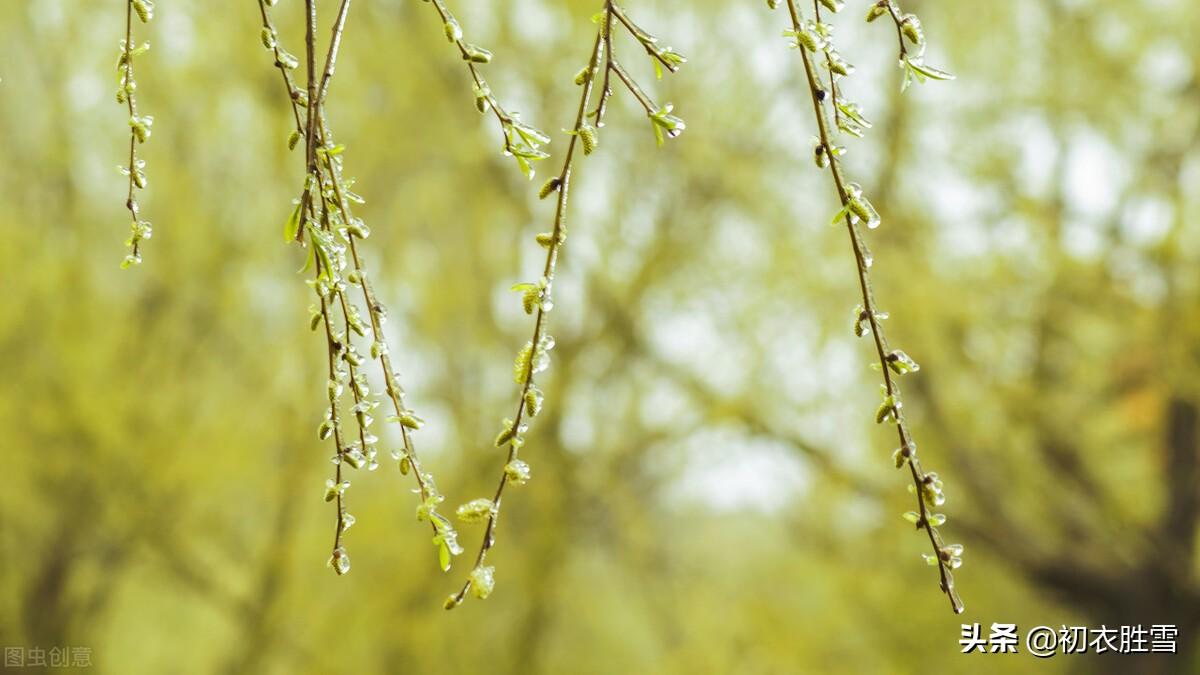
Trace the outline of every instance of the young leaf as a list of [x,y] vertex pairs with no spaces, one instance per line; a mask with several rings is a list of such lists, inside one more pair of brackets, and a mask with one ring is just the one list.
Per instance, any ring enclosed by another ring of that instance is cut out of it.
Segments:
[[298,201],[285,224],[285,242],[289,242],[294,241],[299,230],[300,226],[301,205]]

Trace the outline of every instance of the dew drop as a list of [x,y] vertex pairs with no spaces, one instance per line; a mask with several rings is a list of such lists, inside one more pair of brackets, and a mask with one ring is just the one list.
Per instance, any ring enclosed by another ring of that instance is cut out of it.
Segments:
[[345,549],[341,547],[337,547],[333,552],[327,564],[339,575],[347,574],[350,570],[350,559]]

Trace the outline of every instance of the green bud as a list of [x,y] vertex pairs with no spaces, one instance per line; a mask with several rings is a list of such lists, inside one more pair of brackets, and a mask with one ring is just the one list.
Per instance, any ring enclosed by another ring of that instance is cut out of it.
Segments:
[[525,408],[531,418],[538,415],[541,410],[543,399],[543,393],[535,386],[531,386],[525,393],[523,399]]
[[350,481],[343,481],[340,483],[336,483],[331,479],[327,479],[326,482],[325,501],[328,502],[332,501],[343,494],[350,485]]
[[492,58],[492,53],[487,49],[471,44],[466,44],[464,48],[465,50],[463,58],[471,62],[485,64],[490,62]]
[[153,17],[154,4],[153,0],[133,0],[132,4],[133,8],[139,19],[144,23],[148,23]]
[[530,466],[522,460],[515,459],[507,464],[504,469],[507,480],[516,485],[522,485],[528,482],[530,478]]
[[[687,58],[675,51],[670,47],[656,51],[656,55],[664,62],[672,72],[676,72],[682,64],[687,63]],[[658,79],[662,79],[661,67],[656,60],[656,71],[658,75]]]
[[919,18],[913,14],[908,14],[901,20],[901,31],[906,38],[915,45],[920,46],[924,41],[924,37],[922,27]]
[[824,144],[819,142],[814,146],[813,153],[814,162],[818,168],[823,169],[827,168],[830,162],[829,155]]
[[461,521],[469,523],[476,523],[485,521],[494,516],[495,510],[495,505],[492,500],[485,498],[478,498],[459,506],[456,511],[456,515]]
[[501,447],[513,440],[516,431],[513,429],[511,420],[505,420],[505,426],[495,439],[494,443],[496,447]]
[[128,122],[134,135],[139,143],[144,143],[151,135],[151,130],[154,120],[153,116],[132,116]]
[[549,295],[547,292],[548,286],[544,278],[535,283],[519,283],[514,285],[511,290],[522,292],[522,305],[526,314],[532,314],[534,310],[540,307],[548,310],[552,308],[552,303],[548,301]]
[[299,59],[285,50],[279,49],[277,57],[276,66],[289,70],[293,70],[299,67]]
[[887,394],[877,409],[875,416],[876,423],[882,423],[889,420],[895,421],[897,416],[897,412],[900,405],[893,394]]
[[524,384],[526,376],[530,371],[530,364],[533,353],[533,347],[532,342],[527,342],[518,354],[514,362],[513,374],[515,384]]
[[357,447],[349,450],[342,452],[340,458],[347,464],[355,469],[359,469],[366,464],[367,460],[365,455]]
[[490,107],[490,100],[491,92],[489,87],[484,83],[482,84],[477,84],[473,86],[473,91],[475,98],[475,104],[477,111],[482,114],[487,112]]
[[407,411],[396,417],[401,425],[409,429],[418,430],[423,426],[424,420],[410,411]]
[[659,109],[648,114],[659,146],[663,145],[666,138],[676,138],[683,132],[686,127],[684,120],[671,114],[674,104],[668,103]]
[[456,19],[451,16],[444,24],[444,32],[446,37],[449,42],[454,42],[462,38],[463,33],[460,25]]
[[863,195],[861,187],[856,183],[851,183],[846,186],[847,209],[870,229],[879,227],[881,220],[879,215],[869,200]]
[[863,305],[859,304],[854,308],[854,323],[853,330],[856,337],[864,337],[870,330],[870,314],[864,309]]
[[830,71],[841,76],[849,76],[855,71],[855,67],[851,64],[847,62],[836,52],[828,51],[826,64]]
[[868,209],[864,200],[860,198],[852,198],[847,202],[851,212],[861,220],[868,220],[870,217],[870,212]]
[[821,50],[825,47],[826,41],[818,32],[815,26],[812,22],[808,22],[797,30],[784,31],[784,35],[794,38],[796,46],[802,47],[807,50],[814,53]]
[[939,507],[945,503],[945,497],[942,489],[943,485],[936,472],[930,472],[924,476],[920,485],[920,496],[929,508]]
[[511,427],[506,427],[500,431],[494,440],[494,445],[497,447],[502,447],[513,440],[515,433]]
[[902,375],[920,370],[919,364],[901,350],[894,350],[886,355],[885,359],[889,368],[897,374]]
[[469,576],[472,594],[479,599],[485,599],[490,595],[494,588],[494,567],[490,566],[480,566],[473,569]]
[[598,140],[595,128],[590,125],[585,123],[579,127],[578,133],[585,156],[593,153],[597,146]]
[[548,179],[543,185],[538,194],[539,199],[544,199],[552,193],[558,190],[561,184],[561,181],[559,177],[555,176]]

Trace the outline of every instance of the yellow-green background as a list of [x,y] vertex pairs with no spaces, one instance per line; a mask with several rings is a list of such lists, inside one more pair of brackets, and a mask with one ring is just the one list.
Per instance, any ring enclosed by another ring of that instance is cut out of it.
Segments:
[[[679,74],[659,82],[635,42],[621,42],[623,59],[658,102],[673,101],[688,131],[658,150],[643,112],[618,90],[596,154],[579,161],[550,326],[559,346],[541,384],[548,398],[524,451],[535,479],[505,496],[494,597],[445,613],[441,600],[462,581],[464,558],[448,576],[437,570],[427,527],[415,521],[412,482],[391,464],[350,477],[352,573],[339,579],[325,567],[335,513],[321,498],[332,449],[315,438],[324,402],[323,340],[308,331],[302,251],[280,237],[303,174],[301,153],[286,151],[289,112],[251,1],[159,2],[154,23],[136,30],[154,46],[138,63],[141,111],[155,116],[142,211],[156,226],[139,269],[122,272],[127,115],[113,98],[123,2],[9,0],[0,7],[0,644],[91,646],[96,671],[115,673],[828,673],[1195,672],[1197,660],[958,655],[959,624],[1178,624],[1186,648],[1200,626],[1196,549],[1200,384],[1200,6],[1187,0],[903,2],[924,18],[931,61],[959,78],[899,92],[892,27],[861,22],[868,2],[853,0],[837,21],[839,45],[859,70],[843,87],[877,124],[844,160],[884,216],[871,235],[876,289],[891,340],[924,366],[904,380],[906,410],[927,465],[946,480],[946,537],[967,547],[958,583],[968,611],[954,617],[920,555],[928,544],[899,518],[911,505],[904,475],[889,466],[895,433],[872,423],[879,377],[849,325],[858,290],[845,230],[827,225],[837,206],[829,177],[810,162],[813,117],[798,59],[780,36],[788,20],[761,0],[628,0],[629,14],[691,59]],[[429,4],[414,0],[355,2],[327,110],[373,233],[365,246],[410,404],[429,421],[416,444],[452,505],[490,492],[502,461],[490,441],[516,403],[510,363],[532,329],[509,285],[537,277],[543,251],[532,240],[554,216],[534,192],[562,159],[579,92],[570,79],[586,60],[599,1],[453,1],[468,38],[496,52],[483,71],[499,99],[556,137],[532,184],[502,154],[494,120],[474,112],[468,75]],[[283,45],[302,55],[301,0],[282,0],[276,9]],[[479,528],[462,525],[463,542],[473,554]],[[334,7],[322,1],[322,40]]]

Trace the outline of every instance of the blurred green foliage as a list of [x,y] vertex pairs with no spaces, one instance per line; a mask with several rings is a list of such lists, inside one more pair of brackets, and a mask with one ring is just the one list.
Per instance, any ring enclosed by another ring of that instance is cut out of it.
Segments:
[[[1200,45],[1200,6],[1185,0],[905,3],[922,16],[934,58],[959,80],[900,94],[893,42],[853,18],[839,22],[839,45],[860,70],[846,85],[877,126],[845,159],[889,224],[871,235],[876,290],[893,339],[924,366],[905,381],[908,414],[926,459],[947,480],[946,536],[969,551],[958,583],[968,610],[960,619],[946,609],[919,537],[900,517],[912,504],[890,459],[895,439],[872,423],[878,376],[848,325],[858,290],[844,232],[827,226],[837,203],[811,159],[811,113],[800,67],[780,36],[782,17],[759,2],[630,2],[630,10],[690,57],[688,69],[655,85],[689,122],[686,136],[657,149],[637,103],[615,96],[599,149],[579,166],[553,318],[557,365],[541,382],[548,403],[524,450],[534,478],[506,501],[492,599],[445,613],[441,602],[461,578],[436,570],[408,481],[390,464],[354,482],[353,573],[340,579],[324,567],[333,514],[321,500],[330,451],[315,438],[324,403],[324,345],[308,331],[302,250],[279,242],[303,164],[285,145],[292,123],[251,2],[162,3],[144,34],[155,47],[138,61],[139,103],[156,118],[141,209],[156,225],[138,269],[120,272],[127,180],[113,168],[129,150],[127,116],[113,100],[113,62],[125,15],[112,3],[48,0],[0,3],[0,114],[7,158],[1,165],[0,423],[6,482],[0,493],[0,645],[88,645],[101,672],[729,673],[1026,671],[1032,658],[958,655],[959,621],[1065,624],[1178,623],[1184,650],[1200,628],[1195,527],[1200,513],[1200,227]],[[535,275],[552,209],[501,153],[493,122],[475,111],[471,84],[434,11],[415,0],[355,3],[328,108],[374,234],[364,247],[392,319],[386,327],[411,400],[427,421],[418,443],[452,503],[487,493],[503,461],[491,440],[512,399],[511,356],[527,338],[528,320],[507,289]],[[457,0],[454,9],[466,32],[495,54],[486,75],[507,106],[550,131],[572,123],[578,64],[594,33],[595,2]],[[1170,659],[1056,657],[1037,668],[1057,672],[1196,672],[1195,655]],[[280,0],[280,38],[299,50],[303,32],[299,0]],[[628,64],[647,81],[654,71],[646,60]]]

